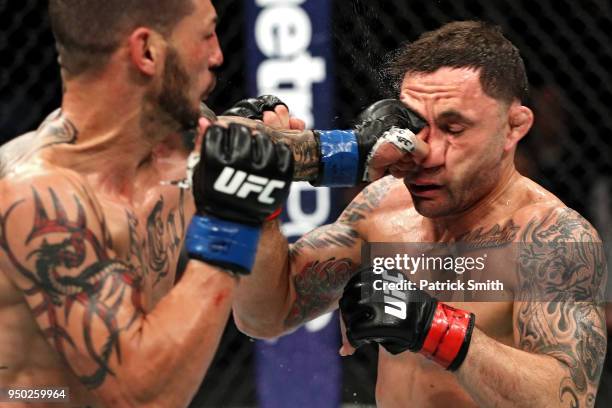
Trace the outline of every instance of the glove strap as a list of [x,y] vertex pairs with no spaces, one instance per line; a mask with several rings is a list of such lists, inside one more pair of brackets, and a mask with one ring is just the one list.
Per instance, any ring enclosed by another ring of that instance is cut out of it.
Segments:
[[265,221],[272,221],[276,219],[282,214],[283,208],[282,206],[281,206],[266,218]]
[[317,131],[313,132],[319,137],[320,155],[320,169],[317,181],[313,184],[318,186],[339,187],[348,187],[353,186],[358,182],[359,152],[357,139],[354,131],[332,130],[327,131]]
[[261,231],[260,227],[251,226],[208,216],[194,215],[187,231],[185,246],[189,257],[224,267],[240,274],[248,274],[252,268]]
[[430,329],[424,342],[420,353],[424,354],[427,358],[431,359],[449,370],[454,371],[461,365],[467,354],[475,320],[475,315],[465,311],[457,309],[442,303],[438,303],[432,320]]

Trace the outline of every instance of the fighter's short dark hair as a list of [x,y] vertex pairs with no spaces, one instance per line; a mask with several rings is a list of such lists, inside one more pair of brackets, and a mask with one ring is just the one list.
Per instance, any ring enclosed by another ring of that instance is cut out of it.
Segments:
[[415,42],[403,44],[392,56],[389,65],[389,72],[396,85],[400,83],[406,73],[432,73],[443,67],[460,68],[472,68],[480,71],[480,80],[484,93],[496,99],[509,102],[516,99],[523,101],[528,98],[528,82],[524,63],[517,48],[503,35],[501,28],[484,22],[476,21],[460,21],[446,24],[438,29],[424,33]]
[[122,36],[127,34],[132,30],[141,26],[149,27],[165,34],[169,33],[180,20],[194,9],[193,0],[49,0],[49,12],[51,24],[62,66],[71,75],[77,75],[81,73],[103,65],[111,54],[119,47]]

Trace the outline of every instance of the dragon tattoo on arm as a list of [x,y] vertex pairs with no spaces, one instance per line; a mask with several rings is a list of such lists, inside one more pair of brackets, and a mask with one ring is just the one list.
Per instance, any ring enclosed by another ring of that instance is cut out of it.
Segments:
[[4,267],[23,291],[44,336],[75,371],[82,383],[92,390],[101,386],[109,375],[114,376],[113,364],[120,364],[122,359],[120,334],[132,326],[142,312],[141,302],[142,276],[139,264],[130,262],[131,254],[122,259],[113,255],[113,245],[104,217],[94,209],[93,198],[84,188],[67,190],[32,185],[29,198],[26,193],[0,209],[0,245]]

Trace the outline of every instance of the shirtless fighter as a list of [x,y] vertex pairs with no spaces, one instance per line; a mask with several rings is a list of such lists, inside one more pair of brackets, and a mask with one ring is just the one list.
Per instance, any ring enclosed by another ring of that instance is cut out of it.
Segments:
[[[216,84],[213,70],[224,60],[215,34],[216,14],[209,0],[183,0],[150,2],[117,0],[92,1],[50,0],[50,15],[60,57],[65,90],[61,109],[51,115],[36,131],[19,137],[0,148],[0,389],[67,387],[71,406],[172,407],[186,406],[197,389],[215,351],[230,310],[237,275],[250,272],[263,221],[278,214],[291,180],[316,177],[318,156],[311,156],[312,132],[299,138],[300,130],[282,134],[278,129],[304,129],[303,121],[288,116],[287,108],[273,97],[251,100],[242,108],[259,111],[254,120],[217,117],[199,105]],[[377,103],[364,113],[358,149],[366,158],[379,135],[392,126],[409,126],[417,117],[397,103]],[[369,162],[372,174],[399,154],[383,142]],[[184,239],[189,259],[184,273],[176,285],[176,265]],[[224,129],[199,118],[201,114],[226,125]],[[194,151],[192,133],[199,122],[199,137]],[[45,404],[39,393],[31,392],[31,402]],[[347,145],[330,136],[329,148]],[[274,139],[291,141],[291,151],[282,143],[271,144]],[[198,144],[202,145],[202,159],[197,163]],[[240,105],[227,114],[243,114]],[[239,120],[252,128],[230,125]],[[293,166],[292,155],[298,159],[299,166]]]
[[[279,231],[277,222],[266,223],[252,275],[241,280],[234,302],[234,315],[241,330],[254,337],[277,337],[338,306],[339,299],[349,340],[355,347],[368,342],[380,343],[377,400],[380,407],[461,407],[484,406],[509,407],[592,407],[605,354],[606,334],[603,308],[589,296],[561,302],[442,303],[422,291],[417,302],[408,292],[406,319],[386,318],[381,303],[371,303],[362,290],[372,272],[367,267],[354,274],[361,261],[360,247],[367,242],[414,242],[539,243],[542,250],[522,264],[520,274],[525,278],[545,275],[552,289],[562,285],[587,294],[604,285],[605,265],[597,233],[587,221],[549,192],[516,172],[513,161],[517,144],[533,124],[533,112],[522,104],[528,88],[524,65],[517,49],[495,28],[479,22],[454,22],[422,35],[420,39],[400,49],[394,61],[402,103],[425,119],[427,126],[416,137],[430,147],[426,156],[400,160],[386,169],[394,175],[385,177],[364,188],[335,223],[311,231],[290,247]],[[329,163],[340,166],[326,147],[329,135],[315,135],[310,157],[319,157],[319,171],[326,171]],[[583,251],[546,251],[546,243],[581,243]],[[349,354],[352,348],[346,343],[340,352]]]
[[[61,109],[53,114],[36,131],[21,136],[0,148],[0,387],[12,406],[54,406],[40,390],[62,387],[71,407],[186,407],[196,392],[211,361],[228,318],[238,275],[248,273],[254,258],[261,223],[281,206],[294,173],[290,149],[242,126],[214,127],[200,117],[200,101],[215,87],[214,69],[224,60],[215,34],[216,14],[210,0],[181,0],[146,2],[138,0],[108,0],[92,1],[50,0],[50,15],[60,57],[65,90]],[[182,131],[195,129],[199,121],[202,156],[191,177],[186,177],[188,150]],[[216,190],[213,183],[229,172],[251,181],[256,188],[238,190],[236,194]],[[176,264],[184,239],[190,259],[180,281],[175,285]],[[6,390],[15,388],[31,391],[16,398]]]

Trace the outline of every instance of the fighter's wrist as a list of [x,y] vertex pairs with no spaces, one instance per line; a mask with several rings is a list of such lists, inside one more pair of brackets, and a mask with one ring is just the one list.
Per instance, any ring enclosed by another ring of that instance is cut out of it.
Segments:
[[431,359],[449,370],[454,371],[463,363],[468,351],[475,322],[475,315],[469,312],[454,308],[439,301],[436,308],[428,331],[422,347],[420,353]]
[[303,181],[312,182],[316,180],[320,171],[320,149],[319,140],[314,130],[306,130],[296,133],[287,133],[275,139],[287,144],[292,152],[294,160],[294,166],[293,181]]
[[237,274],[244,275],[249,274],[253,265],[262,227],[249,225],[223,219],[208,215],[194,215],[187,231],[185,245],[189,258],[195,259],[227,269]]
[[348,187],[356,185],[361,179],[362,175],[360,169],[362,160],[357,136],[354,130],[313,130],[314,136],[318,142],[319,150],[319,161],[317,178],[310,182],[316,186],[341,187]]

